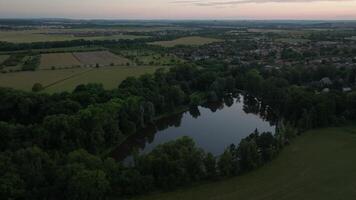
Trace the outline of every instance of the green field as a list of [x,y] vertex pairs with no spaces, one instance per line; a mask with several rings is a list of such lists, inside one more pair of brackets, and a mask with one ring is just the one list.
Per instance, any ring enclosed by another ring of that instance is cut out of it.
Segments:
[[136,199],[143,200],[196,200],[200,199],[209,200],[234,200],[238,199],[245,200],[345,200],[354,200],[356,196],[356,126],[348,127],[330,128],[310,131],[297,138],[290,146],[286,147],[278,157],[272,162],[257,170],[242,176],[212,183],[202,184],[173,192],[150,195]]
[[119,83],[129,76],[139,76],[148,73],[152,73],[156,71],[160,67],[152,66],[142,66],[140,67],[112,67],[90,68],[80,68],[57,70],[40,70],[32,72],[26,72],[8,73],[0,74],[0,87],[11,87],[17,89],[26,91],[30,91],[35,83],[41,83],[45,87],[47,87],[44,92],[49,92],[49,93],[65,91],[72,91],[76,86],[80,84],[93,83],[102,83],[106,89],[112,89],[118,87]]
[[2,41],[14,43],[22,43],[41,42],[62,41],[66,41],[82,39],[87,40],[108,40],[129,39],[134,39],[146,37],[147,36],[125,35],[115,35],[105,36],[83,37],[76,37],[70,34],[46,34],[53,32],[50,30],[51,31],[45,30],[40,30],[34,30],[12,31],[0,31],[0,41]]
[[215,42],[219,42],[223,40],[213,38],[201,37],[197,36],[193,36],[191,37],[186,37],[180,38],[170,41],[158,41],[150,43],[148,44],[159,45],[165,47],[173,47],[179,45],[194,46],[198,46]]

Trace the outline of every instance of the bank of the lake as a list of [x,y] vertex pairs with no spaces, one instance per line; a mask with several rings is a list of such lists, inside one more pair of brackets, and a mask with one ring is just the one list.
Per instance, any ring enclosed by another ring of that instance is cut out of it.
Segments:
[[158,120],[153,125],[141,130],[136,134],[129,136],[113,153],[113,157],[119,160],[123,159],[135,150],[137,150],[141,153],[148,153],[159,145],[186,136],[190,137],[194,140],[198,147],[217,156],[221,155],[226,148],[233,143],[238,144],[240,140],[246,137],[256,129],[260,132],[275,132],[275,126],[266,120],[258,112],[260,111],[256,107],[260,103],[251,100],[251,98],[245,98],[242,94],[235,98],[227,98],[223,101],[210,104],[205,104],[205,106],[200,106],[194,109],[165,117]]
[[327,128],[308,131],[297,138],[279,154],[277,158],[270,163],[256,170],[244,175],[229,179],[206,184],[202,184],[168,193],[159,193],[136,198],[138,200],[164,200],[168,199],[173,200],[219,199],[226,200],[240,199],[249,200],[301,200],[333,200],[337,199],[350,200],[354,199],[356,195],[355,185],[356,185],[356,148],[356,126],[345,126],[341,127]]

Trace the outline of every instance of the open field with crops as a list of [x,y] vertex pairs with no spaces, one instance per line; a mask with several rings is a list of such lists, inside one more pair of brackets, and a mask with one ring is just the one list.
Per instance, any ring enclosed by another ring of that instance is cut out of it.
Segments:
[[35,83],[40,83],[46,88],[43,92],[56,92],[69,91],[73,90],[76,86],[80,84],[93,83],[101,83],[107,89],[112,89],[117,87],[121,81],[130,76],[139,76],[148,73],[152,73],[156,71],[160,67],[146,66],[140,67],[113,67],[91,68],[80,68],[57,70],[43,70],[0,74],[0,87],[10,87],[26,91],[31,91],[32,87]]
[[354,199],[356,195],[356,159],[355,155],[356,151],[356,126],[347,127],[329,128],[309,131],[296,139],[290,146],[286,147],[280,155],[275,160],[263,167],[257,170],[242,176],[212,183],[203,184],[172,192],[145,196],[137,199],[144,200],[164,200],[168,199],[173,200],[194,200],[198,199],[213,200],[233,200],[237,199],[250,200],[325,200],[336,200],[334,199],[350,200]]
[[194,46],[198,46],[215,42],[219,42],[223,40],[213,38],[201,37],[197,36],[193,36],[191,37],[186,37],[180,38],[170,41],[158,41],[150,43],[150,44],[163,46],[164,47],[173,47],[179,45]]
[[64,41],[76,40],[80,39],[89,40],[108,40],[131,39],[135,39],[145,37],[147,36],[126,35],[120,34],[115,35],[91,36],[74,36],[75,32],[69,32],[65,34],[64,34],[59,31],[53,32],[56,30],[43,30],[39,29],[41,30],[33,30],[11,31],[0,31],[0,41],[15,43],[22,43],[41,42]]
[[131,61],[123,57],[119,56],[118,56],[108,51],[99,51],[95,52],[77,52],[73,53],[74,57],[81,63],[84,65],[89,66],[94,66],[97,64],[101,65],[99,66],[119,65],[127,65]]
[[56,84],[50,87],[46,88],[45,92],[49,92],[50,93],[64,91],[69,91],[73,90],[76,86],[80,84],[95,83],[102,83],[105,89],[112,89],[117,88],[120,83],[126,78],[131,76],[136,77],[149,73],[154,73],[157,69],[162,67],[151,66],[139,67],[105,67],[91,70],[87,73],[82,74],[84,75],[77,76]]
[[51,54],[43,54],[41,55],[41,59],[39,69],[51,69],[51,67],[69,67],[80,66],[83,64],[77,60],[76,57],[74,57],[72,53],[53,53]]
[[52,67],[57,68],[79,67],[80,66],[90,66],[95,67],[96,65],[103,66],[119,66],[126,65],[131,62],[131,61],[123,57],[114,54],[108,51],[94,51],[90,52],[83,52],[65,53],[61,53],[41,54],[41,60],[39,69],[52,69]]

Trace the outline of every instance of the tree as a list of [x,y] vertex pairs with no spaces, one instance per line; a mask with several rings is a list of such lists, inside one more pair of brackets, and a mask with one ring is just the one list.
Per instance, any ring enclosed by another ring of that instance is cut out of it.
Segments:
[[35,83],[32,88],[33,93],[34,92],[38,92],[44,89],[41,83]]
[[216,160],[212,154],[211,153],[207,153],[205,157],[203,162],[204,162],[205,169],[207,178],[209,179],[213,179],[216,178],[217,175]]
[[258,167],[260,163],[260,157],[258,153],[258,148],[256,143],[255,140],[253,140],[247,141],[246,139],[242,139],[239,145],[238,151],[238,155],[240,160],[241,169],[244,171],[249,171]]
[[219,172],[221,176],[230,176],[237,175],[240,171],[239,162],[236,156],[236,150],[234,145],[232,145],[227,149],[226,149],[222,155],[220,157],[218,161],[218,166]]

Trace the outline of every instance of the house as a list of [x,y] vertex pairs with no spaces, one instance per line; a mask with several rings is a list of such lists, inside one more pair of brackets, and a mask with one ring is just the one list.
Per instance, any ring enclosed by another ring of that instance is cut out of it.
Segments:
[[320,84],[324,86],[328,86],[333,84],[331,80],[329,79],[331,78],[325,77],[320,80]]
[[321,91],[324,93],[326,93],[330,92],[330,89],[329,88],[325,88]]
[[341,89],[343,90],[341,91],[346,92],[351,92],[353,90],[349,87],[345,87]]

